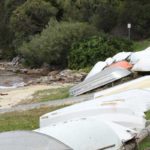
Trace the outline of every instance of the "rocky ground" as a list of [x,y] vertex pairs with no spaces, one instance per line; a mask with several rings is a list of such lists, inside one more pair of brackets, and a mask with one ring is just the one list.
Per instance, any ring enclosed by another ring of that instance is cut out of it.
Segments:
[[[51,70],[47,68],[44,67],[39,69],[33,69],[25,68],[20,65],[17,64],[17,65],[12,62],[0,62],[0,73],[3,72],[3,77],[1,73],[0,76],[0,80],[4,85],[8,86],[11,82],[12,85],[12,79],[14,85],[14,82],[18,82],[18,88],[12,88],[0,89],[0,109],[9,108],[11,108],[16,105],[21,103],[21,101],[27,100],[32,98],[32,95],[36,92],[41,90],[45,90],[55,88],[66,87],[64,86],[72,85],[79,82],[85,78],[86,74],[85,72],[69,70],[70,69],[60,70]],[[9,73],[9,77],[7,77],[7,80],[5,74],[8,75]]]
[[42,67],[44,68],[37,69],[33,69],[25,68],[19,65],[15,66],[12,62],[0,62],[0,71],[7,71],[11,72],[16,73],[25,77],[31,77],[31,80],[27,80],[26,85],[40,84],[41,83],[46,84],[50,84],[55,82],[68,83],[74,83],[82,81],[87,74],[87,73],[80,71],[76,71],[68,69],[62,70],[51,70],[48,68]]

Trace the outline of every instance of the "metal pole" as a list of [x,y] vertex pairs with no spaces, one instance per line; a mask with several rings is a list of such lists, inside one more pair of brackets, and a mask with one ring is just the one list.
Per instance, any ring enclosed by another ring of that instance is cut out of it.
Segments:
[[131,40],[131,23],[129,23],[127,24],[128,32],[128,39]]
[[131,40],[131,28],[128,28],[128,39]]

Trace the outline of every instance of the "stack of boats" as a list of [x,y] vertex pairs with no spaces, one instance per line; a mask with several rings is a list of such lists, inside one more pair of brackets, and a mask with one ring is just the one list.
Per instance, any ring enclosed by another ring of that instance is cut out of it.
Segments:
[[[14,146],[14,150],[19,150],[19,148],[23,150],[27,150],[26,147],[30,147],[31,150],[38,150],[37,144],[43,150],[87,150],[122,150],[126,149],[126,144],[133,143],[136,145],[136,140],[141,131],[147,127],[147,123],[145,114],[150,108],[150,76],[144,76],[127,82],[95,93],[93,99],[70,106],[45,114],[40,117],[40,128],[35,130],[32,132],[16,132],[13,134],[8,134],[6,133],[0,134],[0,145],[6,145],[6,141],[8,143],[8,139],[14,139],[8,145]],[[93,89],[104,85],[112,82],[128,75],[132,72],[127,68],[131,65],[125,65],[126,68],[122,68],[121,66],[113,68],[107,68],[93,74],[94,71],[90,72],[89,76],[81,83],[70,90],[72,95],[79,95]],[[140,57],[142,55],[127,53],[123,53],[120,58],[120,54],[116,56],[116,59],[120,60],[125,59],[130,56],[130,58],[135,64],[136,57]],[[144,56],[146,52],[150,52],[150,49],[147,49],[142,56]],[[145,68],[149,72],[148,67],[144,63]],[[21,143],[25,148],[17,146]],[[111,59],[110,58],[106,61],[110,63]],[[20,141],[15,140],[15,136]],[[26,141],[29,141],[25,144],[22,144]],[[140,71],[140,65],[134,68],[139,67]],[[23,138],[18,138],[18,137],[25,137]]]
[[112,149],[112,150],[123,149],[124,145],[130,141],[136,139],[138,134],[146,127],[146,123],[145,114],[150,108],[150,76],[145,76],[140,78],[139,78],[111,88],[95,93],[94,97],[92,100],[73,105],[53,112],[48,113],[40,117],[40,128],[34,131],[41,133],[51,136],[61,141],[72,148],[77,150]]
[[145,50],[137,52],[121,52],[112,57],[108,58],[104,61],[97,62],[93,68],[91,70],[87,76],[84,81],[76,85],[70,89],[70,94],[74,96],[77,96],[90,91],[108,84],[121,79],[127,76],[132,75],[133,72],[150,72],[150,47],[149,47],[145,49]]
[[[134,80],[103,90],[94,94],[94,98],[91,100],[77,104],[52,112],[46,114],[40,117],[40,128],[34,131],[41,133],[51,136],[61,141],[73,149],[80,150],[112,149],[113,150],[121,149],[125,149],[125,145],[131,141],[136,143],[136,139],[143,129],[145,129],[147,124],[145,113],[150,109],[150,76],[144,76]],[[142,51],[133,53],[129,52],[122,52],[118,54],[111,58],[107,58],[105,62],[98,62],[93,68],[83,82],[82,82],[70,89],[70,94],[76,96],[80,95],[87,92],[97,88],[125,77],[131,74],[135,71],[138,72],[150,72],[150,63],[149,59],[150,53],[150,47]]]

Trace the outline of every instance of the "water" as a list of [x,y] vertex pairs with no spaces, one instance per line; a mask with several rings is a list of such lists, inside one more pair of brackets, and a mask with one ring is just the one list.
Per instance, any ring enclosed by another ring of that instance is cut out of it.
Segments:
[[19,74],[13,73],[8,71],[4,71],[0,70],[0,89],[5,89],[16,88],[22,86],[24,86],[26,82],[30,80],[31,78],[30,76]]

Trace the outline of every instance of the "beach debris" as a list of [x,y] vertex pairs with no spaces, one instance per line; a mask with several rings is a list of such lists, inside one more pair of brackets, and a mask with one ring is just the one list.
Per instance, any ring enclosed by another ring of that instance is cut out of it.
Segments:
[[4,96],[8,95],[8,93],[0,93],[0,96]]

